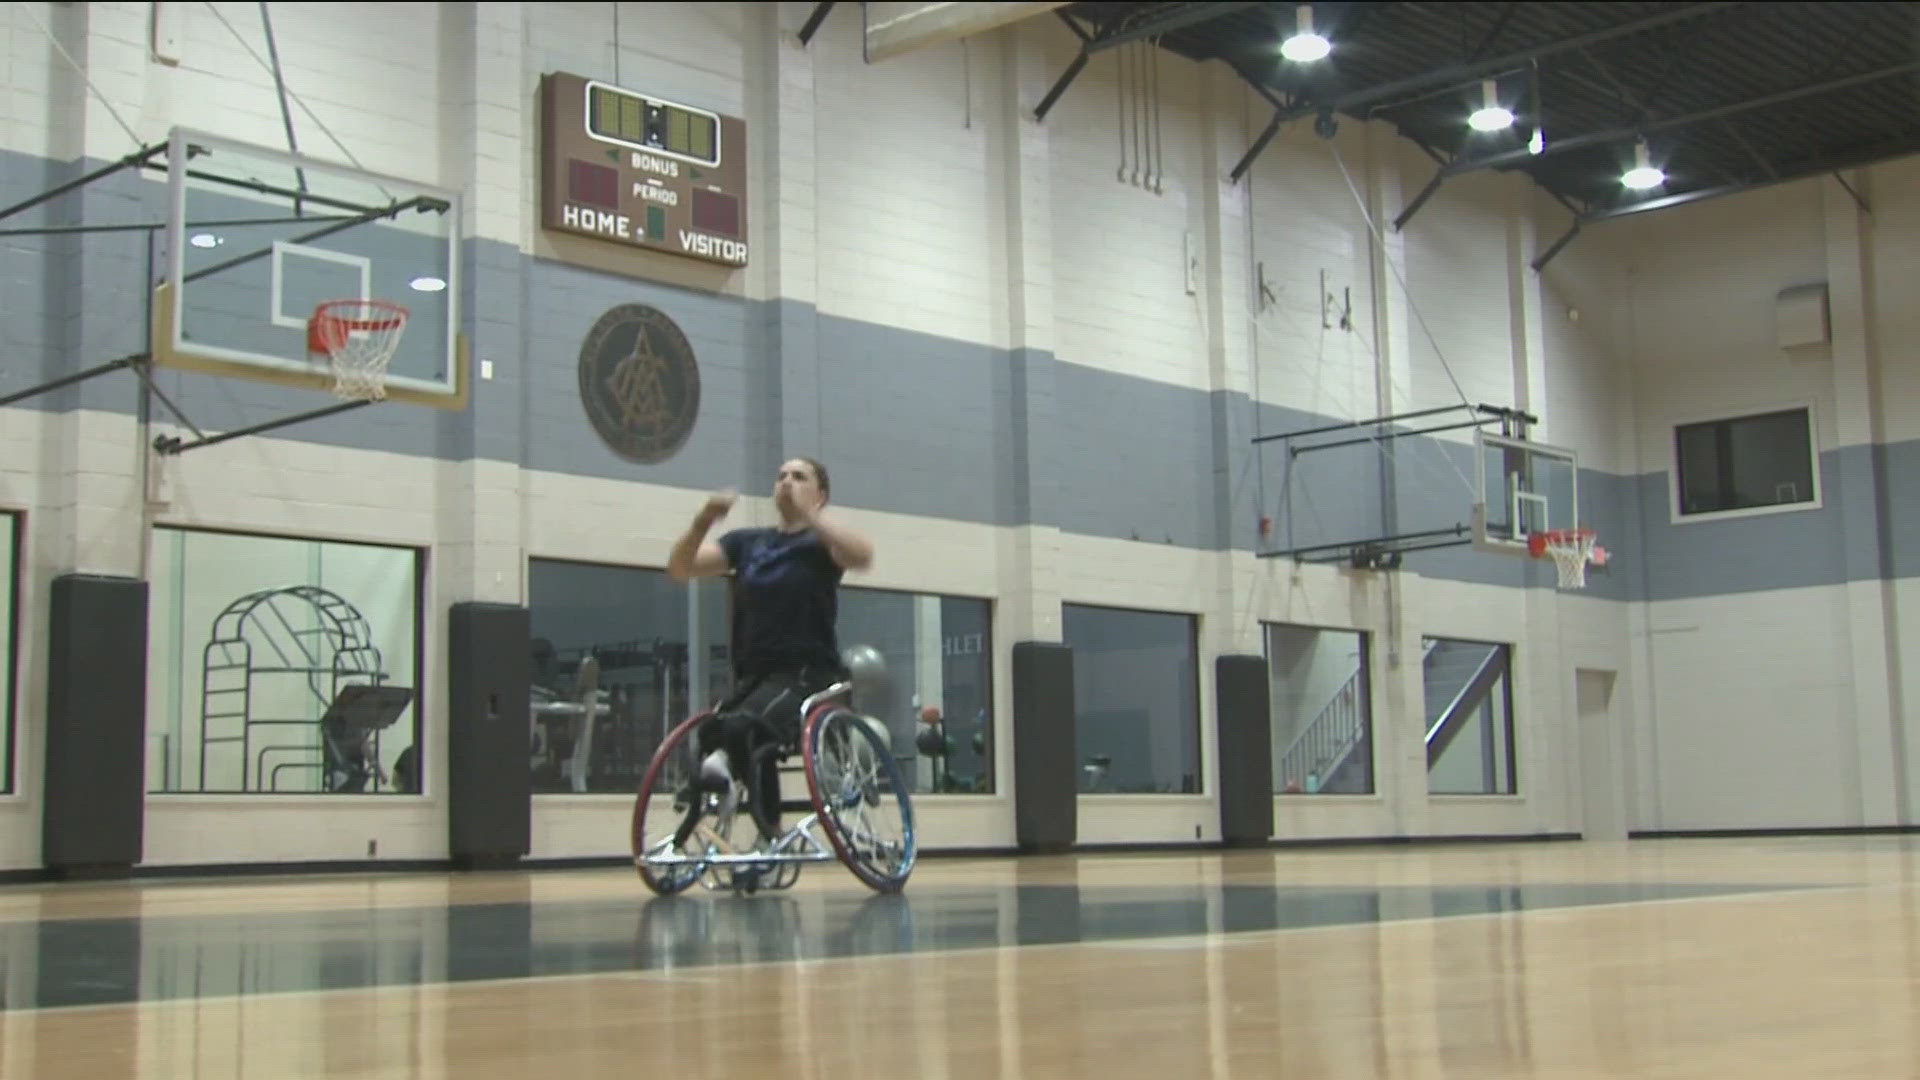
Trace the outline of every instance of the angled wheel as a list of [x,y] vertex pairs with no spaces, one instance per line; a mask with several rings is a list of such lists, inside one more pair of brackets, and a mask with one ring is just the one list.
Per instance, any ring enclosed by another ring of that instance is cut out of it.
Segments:
[[907,785],[883,737],[875,730],[877,723],[839,706],[825,706],[810,717],[803,736],[804,766],[810,794],[821,825],[837,855],[854,875],[879,893],[894,893],[903,888],[914,864],[916,849],[913,815]]
[[663,896],[676,894],[698,881],[707,868],[706,858],[711,846],[702,819],[707,815],[708,796],[692,787],[698,764],[693,733],[712,713],[700,713],[688,719],[673,729],[655,752],[639,788],[632,817],[632,852],[638,873],[652,891]]

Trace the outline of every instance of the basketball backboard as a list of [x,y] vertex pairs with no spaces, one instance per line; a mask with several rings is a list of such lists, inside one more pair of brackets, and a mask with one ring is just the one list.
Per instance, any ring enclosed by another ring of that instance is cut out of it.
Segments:
[[1527,535],[1538,531],[1576,528],[1580,526],[1577,457],[1572,450],[1476,430],[1474,443],[1477,466],[1475,521],[1475,542],[1481,549],[1523,556],[1528,555]]
[[464,406],[467,388],[464,344],[458,328],[463,204],[457,192],[177,127],[171,132],[166,159],[169,185],[165,272],[154,301],[155,361],[163,365],[320,389],[333,385],[325,356],[311,354],[308,326],[318,304],[338,300],[379,300],[400,304],[409,312],[398,348],[388,363],[385,394],[390,399],[449,408]]

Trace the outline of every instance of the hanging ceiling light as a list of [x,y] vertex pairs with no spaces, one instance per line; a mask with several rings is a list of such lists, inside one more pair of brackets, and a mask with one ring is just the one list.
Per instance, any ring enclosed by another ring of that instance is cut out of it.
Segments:
[[1482,81],[1483,101],[1482,107],[1471,114],[1468,119],[1469,126],[1478,132],[1489,132],[1503,130],[1511,126],[1515,119],[1514,114],[1499,103],[1496,82],[1490,79]]
[[1643,139],[1635,145],[1635,166],[1624,173],[1621,182],[1627,187],[1634,190],[1645,190],[1659,185],[1665,181],[1664,171],[1650,164],[1649,149],[1646,143]]
[[1280,51],[1286,59],[1296,62],[1313,62],[1323,59],[1330,54],[1331,44],[1327,39],[1314,31],[1311,5],[1303,4],[1296,8],[1296,33],[1281,44]]

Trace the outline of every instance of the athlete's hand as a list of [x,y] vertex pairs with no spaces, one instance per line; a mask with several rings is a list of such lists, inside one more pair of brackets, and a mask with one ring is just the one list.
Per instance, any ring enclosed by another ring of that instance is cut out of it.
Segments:
[[710,525],[726,516],[736,501],[737,495],[733,489],[727,489],[711,494],[701,512],[703,519]]

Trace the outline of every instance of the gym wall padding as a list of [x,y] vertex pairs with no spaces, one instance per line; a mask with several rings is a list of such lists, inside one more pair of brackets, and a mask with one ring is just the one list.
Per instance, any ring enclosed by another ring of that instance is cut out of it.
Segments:
[[1060,643],[1018,642],[1012,648],[1014,792],[1017,848],[1024,853],[1054,853],[1069,850],[1077,839],[1076,716],[1072,649]]
[[1256,655],[1223,655],[1216,658],[1216,687],[1220,782],[1220,822],[1222,842],[1231,845],[1265,844],[1271,838],[1274,826],[1272,750],[1269,673],[1266,658]]
[[467,601],[451,606],[449,621],[449,720],[448,729],[450,857],[456,866],[475,867],[507,864],[530,853],[532,836],[531,774],[529,760],[531,669],[531,616],[523,606]]
[[128,873],[142,859],[144,834],[148,602],[148,584],[138,579],[69,573],[55,578],[50,591],[50,638],[43,784],[42,861],[57,876],[114,876]]

